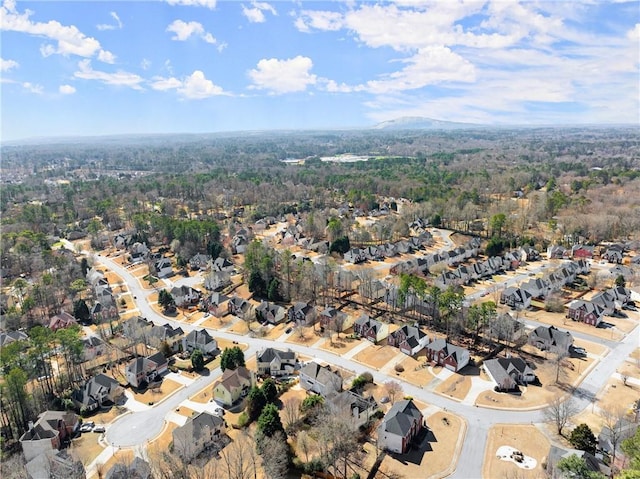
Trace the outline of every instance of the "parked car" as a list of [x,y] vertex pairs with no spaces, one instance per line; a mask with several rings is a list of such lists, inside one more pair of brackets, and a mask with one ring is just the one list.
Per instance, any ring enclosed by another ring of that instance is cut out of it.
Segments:
[[103,425],[98,425],[93,428],[93,432],[98,433],[104,433],[105,431],[105,426]]
[[80,427],[80,432],[89,432],[94,428],[95,424],[93,421],[87,421],[89,422],[84,422]]

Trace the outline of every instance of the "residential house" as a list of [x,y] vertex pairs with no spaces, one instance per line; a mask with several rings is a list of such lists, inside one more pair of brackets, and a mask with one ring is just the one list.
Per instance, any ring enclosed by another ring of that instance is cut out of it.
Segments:
[[354,264],[358,264],[366,261],[367,257],[364,250],[359,248],[352,248],[344,254],[344,261]]
[[546,468],[547,476],[551,479],[571,479],[575,477],[573,474],[565,474],[557,468],[557,463],[562,459],[570,457],[574,455],[582,459],[585,463],[588,471],[592,472],[599,473],[605,477],[611,477],[611,471],[609,467],[605,465],[603,461],[595,456],[585,451],[576,449],[566,449],[552,445],[546,460]]
[[502,358],[490,359],[483,362],[483,367],[488,376],[494,383],[498,391],[508,391],[516,389],[518,385],[534,382],[536,378],[535,373],[523,359],[511,357],[509,358]]
[[185,461],[189,462],[207,449],[218,446],[221,449],[224,444],[222,440],[226,433],[225,420],[218,416],[205,411],[193,417],[188,418],[184,425],[173,430],[172,435],[174,452]]
[[520,310],[526,309],[531,305],[532,294],[527,290],[516,287],[509,287],[502,291],[500,298],[500,304],[506,304],[513,309]]
[[594,254],[594,247],[585,245],[578,244],[572,246],[571,251],[571,258],[593,258]]
[[245,299],[238,296],[232,296],[227,303],[228,313],[236,316],[244,320],[250,319],[253,311],[253,306]]
[[551,286],[545,279],[541,278],[535,278],[537,279],[532,279],[520,285],[520,288],[526,291],[530,294],[532,298],[544,298],[551,293]]
[[172,276],[174,274],[170,258],[162,258],[154,263],[154,269],[158,277],[161,278]]
[[149,332],[146,335],[149,345],[159,350],[165,342],[168,345],[172,353],[178,353],[182,348],[182,341],[184,334],[184,332],[181,327],[174,327],[168,323],[161,325],[153,325]]
[[383,449],[400,454],[407,453],[412,439],[418,435],[425,425],[423,415],[410,398],[409,400],[396,401],[384,417],[377,431],[378,441],[378,446]]
[[118,381],[101,373],[85,381],[82,387],[73,391],[71,398],[77,408],[81,410],[90,411],[98,409],[106,402],[116,403],[119,398],[124,392]]
[[540,260],[540,253],[534,248],[529,245],[523,245],[520,249],[522,256],[523,260],[527,262]]
[[81,460],[75,459],[68,454],[66,450],[48,450],[30,460],[25,464],[24,469],[27,479],[86,479],[86,472]]
[[297,354],[290,350],[284,351],[273,348],[266,348],[256,353],[257,369],[257,374],[262,375],[279,376],[293,374],[298,363]]
[[328,306],[322,310],[318,316],[319,320],[320,326],[327,329],[335,331],[339,329],[340,332],[349,327],[346,323],[349,317],[347,314],[331,306]]
[[315,362],[311,361],[301,368],[299,373],[300,383],[303,389],[319,394],[325,398],[332,393],[341,391],[343,380],[338,371],[333,371],[329,365],[323,366]]
[[226,369],[221,377],[215,384],[213,390],[213,397],[219,403],[225,406],[230,407],[237,401],[248,393],[249,389],[255,385],[255,373],[242,366],[234,370]]
[[97,357],[101,356],[105,354],[107,350],[107,344],[103,340],[98,337],[94,336],[89,336],[89,337],[82,339],[82,350],[80,358],[81,362],[85,362],[93,360]]
[[343,391],[329,395],[326,399],[326,403],[332,415],[340,417],[346,420],[348,418],[352,421],[352,425],[356,427],[360,427],[368,422],[372,416],[378,409],[378,404],[373,396],[369,396],[365,397],[352,391]]
[[212,271],[225,272],[231,274],[235,271],[235,267],[233,263],[229,259],[221,257],[217,257],[213,262],[211,267]]
[[568,306],[568,310],[567,317],[568,317],[575,321],[579,321],[597,327],[603,319],[604,313],[604,309],[597,304],[582,300],[573,300]]
[[316,311],[314,307],[310,304],[306,302],[295,302],[289,309],[287,314],[289,321],[294,321],[299,324],[310,325],[314,323],[316,319]]
[[109,307],[115,305],[115,299],[113,295],[113,291],[109,285],[97,284],[94,288],[94,296],[96,301],[102,304],[103,307]]
[[176,306],[183,308],[187,308],[198,304],[201,298],[201,293],[197,290],[187,285],[183,285],[178,287],[173,287],[170,291],[170,293],[173,298],[175,302]]
[[59,449],[79,427],[79,420],[77,415],[72,412],[66,411],[46,411],[39,415],[38,420],[34,423],[29,423],[29,429],[19,438],[26,461],[30,461],[37,456],[48,451]]
[[231,276],[228,272],[224,271],[217,271],[211,270],[206,276],[204,282],[204,286],[207,290],[212,291],[218,291],[222,290],[228,286],[232,284]]
[[203,328],[199,330],[193,330],[183,337],[182,342],[182,350],[190,354],[196,350],[200,350],[204,356],[214,356],[218,349],[217,341],[208,333],[206,329]]
[[602,258],[610,263],[622,264],[623,258],[623,252],[618,249],[608,248],[602,256]]
[[4,347],[16,341],[24,341],[28,340],[28,336],[25,332],[21,331],[12,331],[8,332],[0,332],[0,347]]
[[116,463],[112,468],[108,470],[105,476],[105,479],[153,479],[152,472],[149,463],[140,457],[136,457],[128,464],[121,462]]
[[548,247],[547,252],[547,258],[550,259],[562,259],[568,255],[567,250],[563,247],[559,245],[552,245]]
[[125,376],[129,384],[133,387],[137,388],[146,383],[152,382],[168,370],[168,364],[167,360],[161,352],[159,352],[148,357],[137,357],[127,364],[125,368]]
[[605,291],[601,291],[594,295],[591,299],[591,303],[595,304],[602,308],[604,315],[612,315],[616,308],[616,304],[614,296],[610,293],[610,289]]
[[370,318],[367,314],[363,313],[353,324],[354,332],[357,336],[365,338],[371,342],[376,343],[387,337],[388,333],[388,325],[377,320]]
[[261,322],[267,322],[274,325],[282,323],[287,317],[286,310],[285,308],[277,304],[266,301],[262,301],[260,305],[256,307],[256,319]]
[[53,331],[57,331],[58,329],[62,329],[78,325],[77,320],[70,314],[65,311],[58,314],[53,316],[50,320],[49,324],[49,328]]
[[231,246],[231,250],[233,254],[244,254],[246,251],[248,244],[249,246],[249,241],[246,235],[239,233],[234,235],[232,239]]
[[607,292],[613,296],[617,306],[621,307],[625,305],[631,301],[631,290],[625,287],[621,286],[617,286],[609,289]]
[[459,371],[469,363],[470,357],[469,351],[467,349],[447,343],[444,339],[437,339],[426,345],[427,357],[428,360],[455,372]]
[[211,256],[207,254],[198,253],[192,257],[189,261],[189,265],[191,270],[204,270],[208,269],[210,261],[213,260]]
[[145,242],[144,243],[137,242],[130,246],[129,251],[130,258],[129,260],[131,264],[137,264],[142,262],[149,258],[150,254],[150,251]]
[[399,329],[390,334],[387,341],[388,345],[399,348],[404,353],[411,356],[416,354],[420,351],[425,348],[428,343],[429,339],[426,333],[415,326],[405,325]]
[[226,303],[230,298],[218,292],[214,292],[204,299],[204,306],[207,311],[211,314],[216,317],[221,317],[228,313],[228,307]]
[[538,326],[529,334],[528,343],[543,351],[548,351],[555,354],[564,355],[568,354],[571,346],[573,345],[574,339],[570,332],[560,330],[552,326]]

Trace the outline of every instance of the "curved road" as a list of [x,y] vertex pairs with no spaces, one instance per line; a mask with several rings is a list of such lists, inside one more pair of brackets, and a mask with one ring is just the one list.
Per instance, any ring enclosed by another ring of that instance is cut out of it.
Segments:
[[[490,428],[497,423],[534,423],[543,421],[542,410],[506,410],[490,409],[465,405],[405,382],[403,387],[406,394],[424,402],[450,411],[466,419],[467,425],[466,435],[460,456],[465,459],[458,462],[456,470],[451,477],[458,478],[479,477],[483,466],[486,438]],[[143,444],[157,436],[163,428],[165,416],[183,401],[214,382],[221,374],[219,369],[207,376],[201,377],[187,387],[183,388],[157,405],[145,411],[127,414],[118,419],[107,429],[106,438],[109,444],[126,447]],[[590,406],[592,400],[615,372],[618,367],[638,345],[636,328],[620,342],[601,341],[611,348],[606,360],[601,360],[589,373],[573,394],[581,409]],[[127,284],[141,315],[157,324],[169,323],[181,326],[187,333],[197,326],[177,321],[169,320],[155,312],[146,299],[154,291],[143,289],[137,279],[125,268],[110,259],[96,254],[97,261],[117,273]],[[287,343],[287,347],[296,352],[330,363],[337,364],[358,374],[372,370],[362,364],[325,351],[301,345]],[[229,340],[239,340],[249,345],[246,355],[253,355],[257,350],[274,345],[274,341],[258,338],[251,338],[223,331],[209,330],[214,336]],[[379,383],[396,377],[373,371],[374,380]]]

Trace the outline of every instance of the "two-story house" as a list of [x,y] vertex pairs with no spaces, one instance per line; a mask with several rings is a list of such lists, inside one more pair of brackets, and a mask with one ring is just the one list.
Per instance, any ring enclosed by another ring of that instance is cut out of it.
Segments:
[[329,365],[323,366],[315,362],[311,361],[301,368],[299,374],[301,387],[306,390],[319,394],[325,398],[332,393],[342,391],[343,380],[339,372],[332,370]]
[[454,372],[458,372],[469,363],[470,357],[469,351],[466,349],[449,343],[442,339],[437,339],[426,345],[427,359]]
[[125,368],[125,376],[129,384],[133,387],[137,388],[141,386],[142,384],[151,382],[166,372],[168,368],[168,362],[164,355],[160,352],[159,352],[148,357],[137,357],[127,364]]
[[371,318],[366,314],[364,313],[356,319],[353,325],[354,332],[357,336],[365,338],[371,342],[376,343],[387,337],[388,331],[388,325],[377,320]]
[[217,445],[221,448],[224,445],[222,439],[225,435],[226,431],[226,427],[224,419],[218,416],[205,411],[193,417],[188,418],[184,425],[173,430],[172,434],[173,440],[173,447],[176,454],[185,461],[189,462],[196,457],[206,449]]
[[232,406],[238,400],[246,395],[251,388],[255,385],[256,381],[254,372],[244,367],[238,367],[236,370],[226,369],[221,377],[215,384],[213,390],[213,396],[216,402],[228,407]]
[[298,361],[296,353],[290,350],[284,351],[273,348],[266,348],[256,353],[257,373],[261,375],[279,376],[292,374],[295,370]]
[[201,351],[203,355],[208,356],[215,355],[218,349],[217,341],[210,335],[206,329],[203,328],[199,330],[193,330],[183,337],[182,342],[182,349],[190,354],[197,349]]
[[77,415],[71,412],[65,411],[46,411],[39,415],[38,420],[34,423],[29,423],[29,429],[19,438],[26,461],[30,461],[37,456],[46,452],[59,449],[79,427],[79,420]]
[[528,343],[543,351],[548,351],[555,354],[565,355],[569,353],[569,350],[573,343],[574,339],[570,332],[560,330],[552,326],[538,326],[529,334]]
[[116,380],[101,373],[85,381],[81,388],[73,390],[71,398],[77,408],[81,410],[90,411],[96,410],[106,402],[110,402],[115,403],[124,392],[124,390]]
[[411,356],[416,354],[420,351],[425,348],[428,343],[429,339],[427,334],[415,326],[405,325],[388,336],[387,342],[389,346],[397,347],[404,353]]
[[403,454],[407,452],[410,446],[411,440],[425,427],[423,415],[415,405],[412,400],[403,400],[395,403],[384,417],[377,431],[378,441],[378,446],[383,449],[399,454]]

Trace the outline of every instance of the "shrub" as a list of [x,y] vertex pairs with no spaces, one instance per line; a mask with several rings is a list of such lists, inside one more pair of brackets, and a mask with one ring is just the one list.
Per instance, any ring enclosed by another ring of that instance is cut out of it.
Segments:
[[394,370],[399,373],[405,372],[404,371],[404,366],[403,368],[402,364],[399,363],[394,366]]
[[249,415],[246,412],[242,412],[238,418],[238,423],[237,423],[239,428],[246,428],[250,421]]

